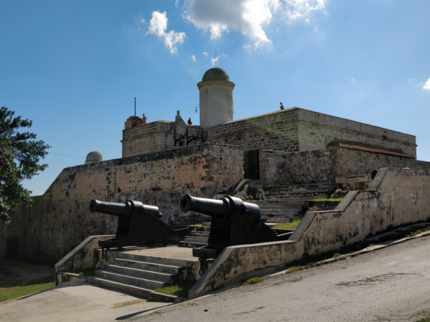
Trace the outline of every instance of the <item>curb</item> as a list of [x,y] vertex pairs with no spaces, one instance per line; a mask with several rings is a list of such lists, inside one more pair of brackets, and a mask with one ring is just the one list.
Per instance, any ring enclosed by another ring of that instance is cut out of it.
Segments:
[[153,291],[149,294],[149,299],[152,300],[156,301],[173,302],[178,302],[187,301],[187,299],[181,297],[170,295],[165,294]]
[[[314,266],[319,266],[330,263],[351,258],[359,255],[367,253],[401,243],[412,239],[416,239],[422,237],[430,235],[430,231],[426,231],[414,236],[406,237],[396,240],[392,240],[373,245],[356,252],[343,255],[336,258],[332,258],[325,260],[312,263],[308,264]],[[273,277],[284,274],[288,272],[290,268],[264,277],[267,278]],[[308,265],[300,267],[303,269],[307,269]]]

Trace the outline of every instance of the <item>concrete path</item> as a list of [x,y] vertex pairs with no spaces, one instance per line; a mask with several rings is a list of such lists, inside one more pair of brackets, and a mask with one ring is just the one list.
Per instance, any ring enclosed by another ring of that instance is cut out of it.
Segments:
[[186,321],[292,321],[296,322],[305,321],[349,321],[365,322],[370,321],[417,321],[422,317],[430,315],[430,235],[408,241],[352,258],[289,274],[284,274],[269,278],[260,284],[235,288],[228,291],[186,302],[130,318],[131,321],[173,321],[177,322]]
[[49,290],[6,302],[0,304],[0,321],[5,322],[67,322],[71,321],[82,322],[116,321],[127,320],[135,315],[144,313],[163,306],[170,305],[170,303],[149,301],[120,293],[104,289],[88,284],[79,284],[77,285],[55,288]]

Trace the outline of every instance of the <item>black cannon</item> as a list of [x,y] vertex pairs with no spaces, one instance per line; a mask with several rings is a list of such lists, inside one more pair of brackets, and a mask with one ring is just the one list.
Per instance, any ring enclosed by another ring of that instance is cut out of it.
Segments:
[[201,263],[201,268],[200,273],[203,274],[207,267],[205,261],[208,258],[216,258],[226,246],[249,244],[289,239],[290,233],[278,234],[264,223],[261,219],[260,210],[256,204],[244,202],[238,198],[226,195],[223,199],[219,200],[199,198],[187,194],[182,197],[180,203],[180,207],[183,212],[191,211],[201,213],[212,217],[210,232],[208,240],[208,246],[200,248],[193,248],[193,256],[198,257]]
[[90,202],[90,212],[98,212],[119,217],[118,226],[115,238],[109,240],[99,241],[99,247],[108,249],[117,247],[120,249],[125,246],[129,246],[145,244],[149,244],[153,246],[156,242],[161,242],[167,246],[167,241],[170,236],[175,233],[174,229],[160,219],[161,215],[158,207],[144,204],[138,201],[134,201],[128,200],[124,203],[101,202],[95,199]]

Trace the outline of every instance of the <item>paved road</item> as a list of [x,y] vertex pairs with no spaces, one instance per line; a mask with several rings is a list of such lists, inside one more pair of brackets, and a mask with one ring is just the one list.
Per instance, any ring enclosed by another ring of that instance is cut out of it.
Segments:
[[251,286],[240,287],[229,291],[162,309],[146,315],[133,317],[128,321],[188,321],[292,321],[296,322],[305,321],[374,321],[378,322],[393,321],[415,321],[430,314],[430,236],[412,240],[370,253],[334,263],[297,272],[270,278],[263,283]]
[[75,285],[50,289],[46,291],[30,295],[17,299],[0,303],[0,322],[7,322],[103,322],[128,320],[131,317],[170,304],[165,302],[158,302],[141,299],[121,293],[103,289],[89,284],[78,284]]

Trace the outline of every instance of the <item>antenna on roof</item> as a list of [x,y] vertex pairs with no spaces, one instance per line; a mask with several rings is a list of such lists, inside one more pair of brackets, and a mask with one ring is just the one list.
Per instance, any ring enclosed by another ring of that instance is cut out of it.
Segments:
[[136,116],[136,96],[134,99],[134,116]]

